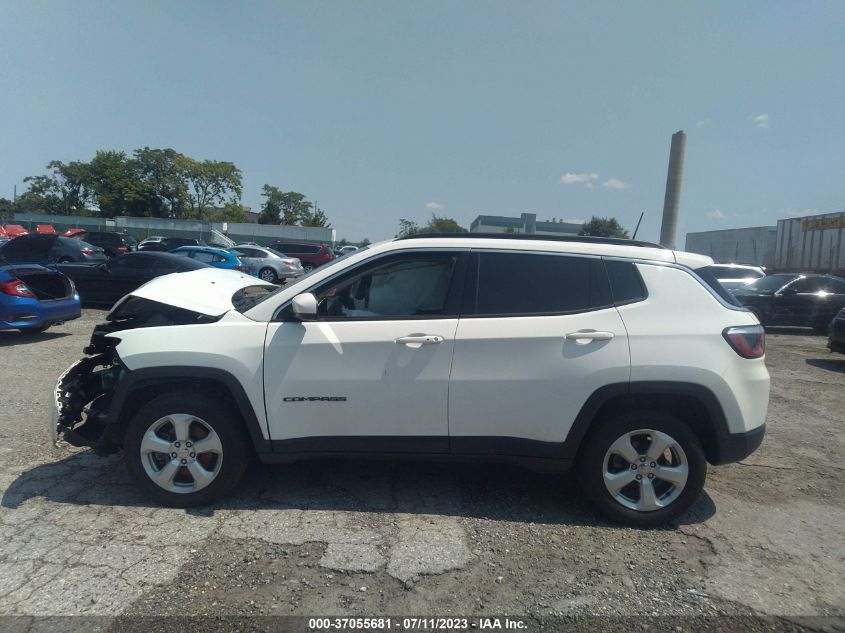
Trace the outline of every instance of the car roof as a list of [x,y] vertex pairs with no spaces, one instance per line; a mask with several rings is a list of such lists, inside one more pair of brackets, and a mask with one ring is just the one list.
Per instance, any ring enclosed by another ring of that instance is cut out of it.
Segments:
[[207,252],[215,254],[225,254],[229,255],[233,254],[226,249],[208,246],[192,245],[185,245],[172,250],[177,251],[184,251]]
[[428,234],[405,237],[375,245],[378,249],[399,250],[410,247],[431,248],[455,248],[459,247],[476,249],[541,251],[614,257],[680,264],[696,269],[713,264],[713,260],[708,256],[680,251],[674,251],[652,243],[610,238],[599,238],[584,236],[545,236],[514,234],[451,233],[447,234]]
[[188,258],[179,256],[169,252],[151,251],[138,251],[120,255],[109,261],[112,261],[129,258],[163,259],[170,260],[191,269],[205,268],[210,266],[203,262]]

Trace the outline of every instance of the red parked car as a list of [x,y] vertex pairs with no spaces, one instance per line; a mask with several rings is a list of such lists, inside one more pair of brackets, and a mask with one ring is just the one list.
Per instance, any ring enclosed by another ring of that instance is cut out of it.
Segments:
[[6,224],[5,227],[5,232],[7,237],[12,238],[28,234],[28,232],[23,226],[15,224]]
[[57,233],[55,229],[52,225],[48,224],[37,224],[36,227],[36,234],[45,234],[56,235]]
[[316,268],[333,260],[335,256],[331,249],[324,244],[289,242],[278,241],[268,246],[269,247],[286,255],[294,256],[300,260],[305,271],[308,272]]

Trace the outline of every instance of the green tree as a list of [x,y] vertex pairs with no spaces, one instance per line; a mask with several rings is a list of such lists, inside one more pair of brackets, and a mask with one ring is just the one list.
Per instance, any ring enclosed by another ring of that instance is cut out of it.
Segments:
[[420,228],[416,222],[408,219],[403,218],[399,220],[400,227],[399,231],[396,235],[397,238],[407,237],[418,234],[420,232]]
[[88,164],[76,161],[66,164],[61,161],[55,160],[47,164],[48,174],[27,177],[23,179],[29,186],[28,192],[40,197],[40,204],[43,211],[57,215],[88,214],[88,207],[92,200],[91,192],[88,186],[89,173]]
[[589,222],[585,223],[579,233],[579,235],[586,236],[617,238],[627,239],[629,236],[628,231],[623,228],[616,218],[601,218],[594,215]]
[[231,162],[205,160],[200,162],[183,155],[178,155],[173,162],[188,188],[187,194],[190,205],[190,218],[204,219],[214,207],[223,206],[230,203],[239,203],[242,190],[242,178],[241,171]]
[[360,247],[368,246],[372,242],[367,238],[365,237],[359,244]]
[[152,186],[138,175],[136,163],[128,158],[124,152],[99,150],[87,167],[87,185],[93,193],[101,217],[134,216],[161,216],[161,202]]
[[427,224],[421,227],[414,221],[402,218],[400,221],[400,229],[397,238],[406,237],[422,233],[458,233],[467,232],[467,230],[459,225],[457,221],[451,218],[442,217],[432,214],[432,217]]
[[172,149],[153,149],[145,147],[134,151],[134,162],[137,176],[145,181],[159,200],[156,207],[162,217],[174,218],[178,219],[184,217],[190,205],[186,175],[182,169],[184,156]]
[[420,231],[424,233],[460,233],[467,232],[467,230],[459,225],[457,221],[451,218],[440,217],[435,214],[432,214],[432,218],[426,226]]
[[258,222],[262,224],[273,224],[330,227],[327,216],[322,209],[315,209],[313,204],[309,202],[304,194],[293,191],[285,192],[274,186],[265,183],[262,190],[262,195],[265,199],[258,217]]
[[280,199],[282,192],[276,187],[265,183],[262,189],[262,197],[266,198],[262,205],[257,221],[260,224],[279,224],[281,220],[281,208]]
[[324,227],[329,228],[332,226],[323,210],[315,207],[313,211],[307,209],[304,213],[304,216],[301,220],[302,226],[315,227]]

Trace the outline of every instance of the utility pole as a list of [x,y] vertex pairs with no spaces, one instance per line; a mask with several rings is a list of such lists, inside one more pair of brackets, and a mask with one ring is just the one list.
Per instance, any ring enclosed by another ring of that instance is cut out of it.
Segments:
[[683,166],[685,155],[686,134],[681,130],[672,135],[665,193],[663,216],[660,238],[660,245],[674,250],[676,246],[677,228],[681,188],[683,173]]

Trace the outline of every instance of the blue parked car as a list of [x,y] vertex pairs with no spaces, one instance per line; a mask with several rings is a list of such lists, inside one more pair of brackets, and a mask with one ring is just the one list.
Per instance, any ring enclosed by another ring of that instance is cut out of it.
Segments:
[[170,252],[176,255],[189,257],[194,260],[202,262],[218,268],[239,271],[253,276],[257,276],[257,271],[243,262],[236,254],[223,249],[204,246],[184,246],[175,249]]
[[53,325],[80,317],[81,313],[80,298],[70,278],[51,267],[51,251],[55,248],[56,235],[27,235],[0,244],[0,330],[15,329],[27,334],[43,332]]

